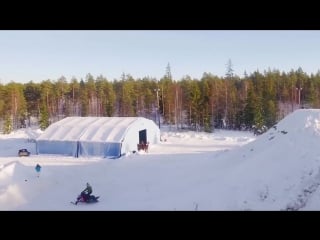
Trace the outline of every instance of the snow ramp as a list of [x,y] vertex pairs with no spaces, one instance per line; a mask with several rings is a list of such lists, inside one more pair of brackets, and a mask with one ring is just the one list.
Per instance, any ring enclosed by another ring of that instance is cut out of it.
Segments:
[[234,159],[233,167],[225,176],[223,181],[225,186],[229,189],[233,189],[232,195],[234,196],[229,204],[235,209],[254,210],[298,210],[308,205],[308,202],[312,195],[319,192],[320,178],[320,109],[300,109],[287,116],[271,128],[265,133],[257,137],[256,140],[245,145],[228,153],[228,159]]

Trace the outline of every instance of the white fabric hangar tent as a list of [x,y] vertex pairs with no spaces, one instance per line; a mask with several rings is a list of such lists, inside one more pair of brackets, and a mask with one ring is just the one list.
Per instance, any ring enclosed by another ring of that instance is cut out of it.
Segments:
[[157,125],[151,120],[141,117],[68,117],[50,125],[36,140],[36,148],[37,154],[60,154],[78,157],[83,156],[121,157],[120,156],[128,152],[137,151],[137,144],[142,142],[152,144],[156,144],[160,142],[160,131]]

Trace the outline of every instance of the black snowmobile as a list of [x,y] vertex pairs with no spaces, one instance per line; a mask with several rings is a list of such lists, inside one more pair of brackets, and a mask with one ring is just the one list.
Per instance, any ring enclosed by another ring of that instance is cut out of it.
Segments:
[[70,202],[76,205],[80,202],[85,203],[94,203],[98,202],[98,200],[100,196],[98,196],[90,195],[90,196],[86,198],[85,194],[81,193],[77,198],[76,202]]

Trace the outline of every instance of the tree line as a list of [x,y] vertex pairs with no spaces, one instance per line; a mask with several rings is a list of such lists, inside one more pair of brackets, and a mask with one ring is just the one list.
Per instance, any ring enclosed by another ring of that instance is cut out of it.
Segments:
[[0,125],[3,133],[10,133],[12,130],[37,124],[43,129],[47,128],[50,124],[69,116],[98,116],[143,117],[154,120],[156,124],[167,124],[177,129],[185,129],[212,132],[215,128],[255,130],[261,131],[272,126],[288,114],[299,108],[320,108],[320,73],[308,75],[300,68],[286,72],[269,69],[263,72],[256,71],[241,78],[233,73],[231,61],[227,64],[227,73],[223,78],[205,72],[200,80],[186,76],[178,81],[172,79],[169,63],[165,75],[160,79],[148,77],[134,79],[130,74],[122,74],[121,78],[110,81],[101,75],[94,78],[89,72],[84,79],[73,78],[69,81],[63,76],[56,80],[45,80],[39,83],[30,82],[22,84],[12,81],[7,84],[0,84]]

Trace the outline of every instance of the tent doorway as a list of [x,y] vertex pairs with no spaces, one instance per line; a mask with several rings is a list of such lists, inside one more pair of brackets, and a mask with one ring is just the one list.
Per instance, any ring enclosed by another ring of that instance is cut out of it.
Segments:
[[147,142],[147,131],[146,129],[144,130],[139,131],[139,144],[146,144]]

